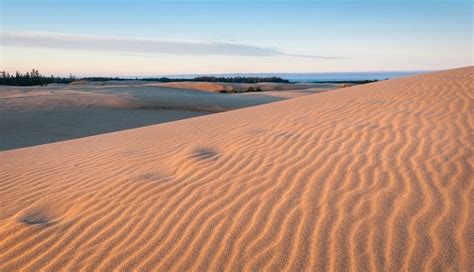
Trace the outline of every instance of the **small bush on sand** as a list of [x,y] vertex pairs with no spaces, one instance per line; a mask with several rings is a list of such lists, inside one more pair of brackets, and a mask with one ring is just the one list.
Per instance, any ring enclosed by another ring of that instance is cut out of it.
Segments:
[[262,92],[261,88],[259,87],[253,88],[255,87],[251,86],[245,91],[248,92]]

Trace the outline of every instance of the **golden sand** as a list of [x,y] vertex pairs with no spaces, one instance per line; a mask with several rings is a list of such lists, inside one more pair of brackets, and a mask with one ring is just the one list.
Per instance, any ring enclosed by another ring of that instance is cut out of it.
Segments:
[[389,271],[452,270],[470,271],[474,265],[474,228],[473,129],[474,67],[453,70],[357,86],[265,105],[146,127],[29,148],[0,152],[0,271],[21,270],[84,270],[221,271],[225,270],[268,271],[323,271],[330,270]]

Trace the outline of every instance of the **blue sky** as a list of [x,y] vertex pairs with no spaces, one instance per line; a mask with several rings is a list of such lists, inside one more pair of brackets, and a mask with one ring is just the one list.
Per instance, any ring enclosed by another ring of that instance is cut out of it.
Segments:
[[261,72],[319,72],[417,70],[434,70],[473,65],[473,9],[471,1],[463,0],[439,1],[273,1],[265,0],[243,1],[117,1],[1,0],[1,70],[13,71],[18,70],[24,71],[36,66],[41,72],[57,74],[138,76],[163,74]]

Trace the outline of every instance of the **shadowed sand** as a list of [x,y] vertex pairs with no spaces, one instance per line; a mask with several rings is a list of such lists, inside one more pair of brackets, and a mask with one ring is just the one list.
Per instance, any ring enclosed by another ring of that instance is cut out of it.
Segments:
[[239,110],[35,147],[0,152],[0,270],[83,270],[216,271],[230,270],[261,271],[325,271],[329,270],[390,271],[450,270],[467,272],[474,267],[474,231],[473,129],[474,67],[464,68],[358,86]]

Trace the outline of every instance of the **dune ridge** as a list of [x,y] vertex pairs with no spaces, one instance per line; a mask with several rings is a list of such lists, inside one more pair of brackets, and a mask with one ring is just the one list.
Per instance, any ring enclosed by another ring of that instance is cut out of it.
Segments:
[[0,270],[79,270],[220,271],[224,270],[265,271],[323,271],[332,270],[385,271],[454,270],[467,271],[474,266],[474,230],[473,132],[474,66],[357,86],[249,108],[140,128],[40,146],[0,152],[0,192],[1,196],[0,231]]

